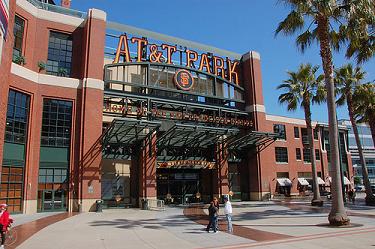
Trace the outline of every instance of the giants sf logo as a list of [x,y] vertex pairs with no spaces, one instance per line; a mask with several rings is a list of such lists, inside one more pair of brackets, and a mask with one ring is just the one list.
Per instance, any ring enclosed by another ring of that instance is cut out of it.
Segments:
[[174,81],[177,87],[182,90],[187,91],[188,91],[193,87],[194,81],[194,80],[190,72],[186,71],[188,70],[181,69],[176,72],[174,76]]

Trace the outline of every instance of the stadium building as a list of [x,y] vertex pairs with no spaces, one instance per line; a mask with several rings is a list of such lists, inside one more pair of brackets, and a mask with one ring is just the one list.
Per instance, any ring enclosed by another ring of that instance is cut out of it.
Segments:
[[[234,200],[260,200],[276,195],[303,195],[311,183],[311,158],[308,148],[306,125],[302,120],[266,114],[263,97],[260,55],[254,51],[238,54],[201,44],[117,23],[107,21],[106,12],[92,8],[86,13],[70,9],[70,0],[62,1],[62,6],[55,5],[53,1],[21,0],[13,1],[1,0],[0,95],[0,158],[1,184],[0,201],[8,203],[10,212],[29,213],[52,211],[86,211],[95,210],[97,200],[103,200],[104,207],[139,207],[145,204],[156,207],[161,199],[167,204],[184,204],[194,202],[207,202],[214,196],[231,195]],[[328,132],[327,125],[314,122],[314,143],[320,185],[323,191],[329,184],[330,177]],[[352,178],[351,159],[347,144],[348,137],[346,127],[340,128],[340,143],[344,185],[351,184]]]

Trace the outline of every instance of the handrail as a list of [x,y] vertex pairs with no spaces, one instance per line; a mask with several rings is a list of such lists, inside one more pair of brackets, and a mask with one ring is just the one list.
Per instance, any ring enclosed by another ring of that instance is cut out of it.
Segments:
[[30,3],[36,7],[40,9],[41,9],[62,14],[80,18],[85,19],[86,19],[87,15],[87,13],[76,10],[70,9],[55,5],[46,3],[36,0],[26,0]]

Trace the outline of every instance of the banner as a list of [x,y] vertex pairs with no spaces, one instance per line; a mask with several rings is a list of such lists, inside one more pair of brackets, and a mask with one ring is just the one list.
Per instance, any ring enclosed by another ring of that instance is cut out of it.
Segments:
[[0,29],[3,34],[4,38],[5,40],[6,38],[7,33],[9,18],[9,0],[0,0]]

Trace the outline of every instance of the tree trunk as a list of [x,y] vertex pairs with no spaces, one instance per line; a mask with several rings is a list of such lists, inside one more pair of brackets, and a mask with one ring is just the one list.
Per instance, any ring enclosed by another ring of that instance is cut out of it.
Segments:
[[375,115],[373,116],[369,116],[369,124],[372,136],[373,144],[375,148]]
[[374,206],[375,204],[375,197],[372,192],[371,185],[369,180],[367,168],[360,139],[357,126],[356,121],[354,117],[353,102],[351,93],[347,93],[346,95],[347,103],[348,110],[350,119],[355,137],[361,163],[362,172],[363,180],[365,188],[366,195],[365,199],[366,201],[366,205],[370,205]]
[[303,105],[304,109],[307,132],[309,144],[309,147],[311,158],[312,175],[313,181],[313,198],[311,202],[312,207],[313,206],[322,206],[323,204],[320,194],[319,186],[317,178],[316,160],[315,156],[315,152],[313,136],[312,130],[311,117],[311,113],[309,96],[303,96]]
[[332,54],[330,46],[329,33],[329,21],[327,17],[323,15],[319,15],[317,18],[318,32],[318,36],[325,80],[325,85],[327,92],[327,101],[329,124],[329,139],[330,147],[331,167],[330,174],[332,178],[331,186],[332,198],[332,206],[328,218],[330,224],[335,226],[350,225],[350,220],[347,215],[344,206],[341,180],[341,173],[339,157],[338,134],[338,130],[336,114],[335,95],[335,88],[333,80],[333,75]]

